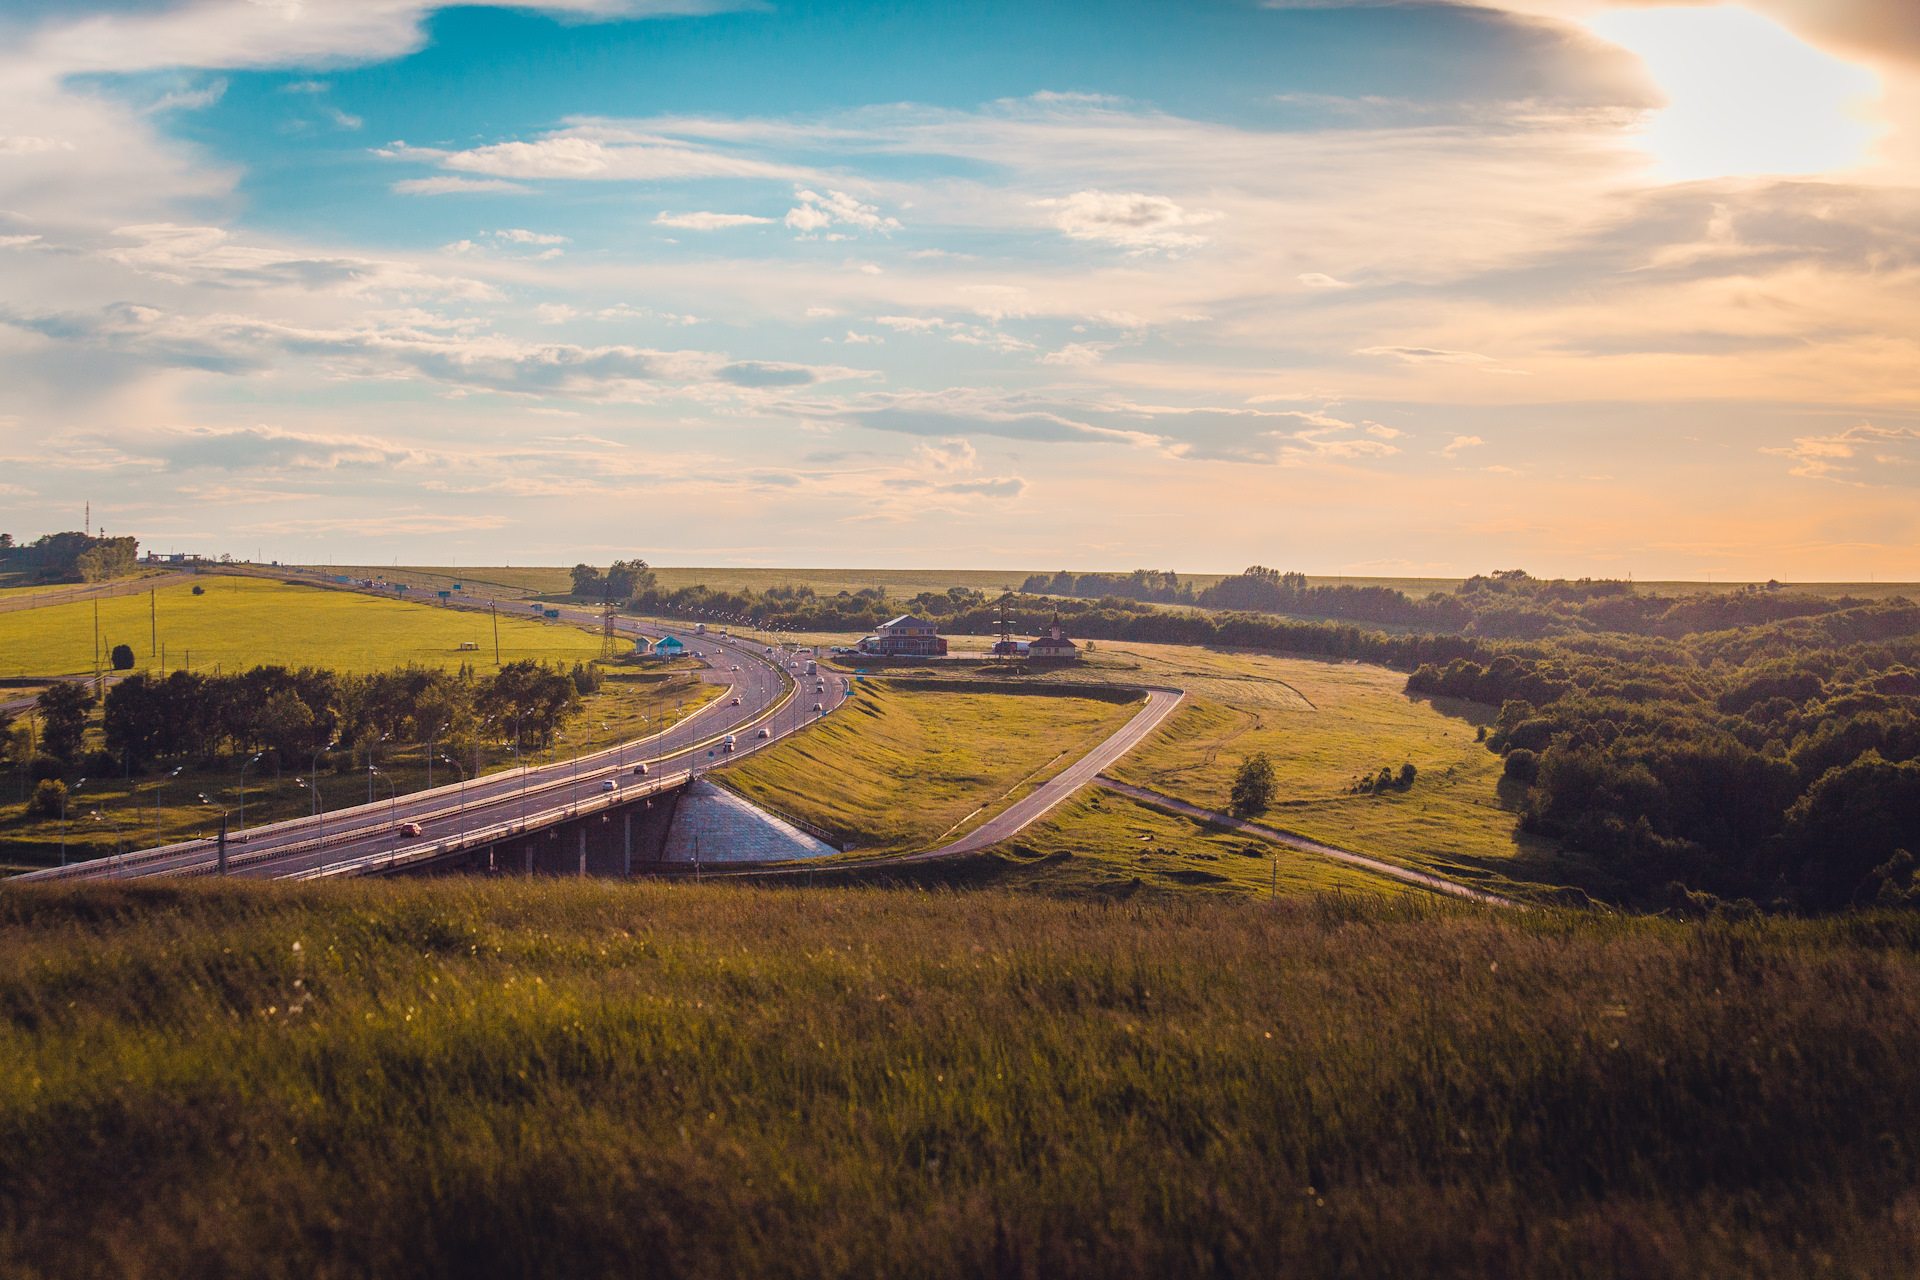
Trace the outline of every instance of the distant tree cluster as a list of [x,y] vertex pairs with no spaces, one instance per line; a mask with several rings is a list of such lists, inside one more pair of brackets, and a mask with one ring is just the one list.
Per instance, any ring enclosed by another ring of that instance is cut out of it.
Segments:
[[130,573],[135,569],[138,543],[133,537],[92,537],[85,533],[70,531],[42,536],[29,543],[17,544],[11,534],[0,534],[0,570],[22,574],[41,582],[85,581],[90,582],[103,581]]
[[[109,689],[100,714],[106,753],[100,763],[81,760],[90,714],[98,703],[86,685],[67,681],[50,687],[38,698],[39,748],[56,770],[83,763],[136,773],[162,758],[208,759],[221,755],[271,754],[284,766],[306,766],[317,753],[332,753],[340,768],[382,759],[396,744],[434,741],[467,750],[478,740],[543,749],[579,707],[581,696],[601,687],[598,668],[578,665],[571,671],[530,660],[509,664],[493,677],[477,677],[470,667],[454,672],[416,666],[368,674],[344,674],[322,669],[263,666],[225,677],[178,670],[160,678],[136,672]],[[7,737],[17,761],[25,758],[19,733]]]
[[575,565],[571,571],[572,594],[576,597],[617,602],[626,602],[655,588],[656,578],[646,561],[637,558],[629,561],[614,561],[605,573],[584,563]]
[[1419,601],[1392,587],[1343,584],[1310,585],[1305,574],[1279,571],[1255,565],[1193,595],[1192,602],[1202,607],[1376,623],[1496,639],[1532,639],[1609,633],[1671,638],[1838,612],[1868,603],[1856,598],[1833,599],[1782,593],[1776,581],[1726,592],[1667,597],[1641,592],[1630,581],[1585,579],[1542,581],[1521,570],[1502,570],[1469,578],[1456,593],[1434,592]]
[[1065,570],[1051,576],[1040,574],[1029,576],[1020,588],[1024,593],[1056,595],[1086,599],[1113,597],[1146,602],[1169,603],[1194,603],[1196,598],[1191,582],[1182,583],[1178,574],[1172,571],[1137,569],[1130,574],[1085,573],[1077,575]]

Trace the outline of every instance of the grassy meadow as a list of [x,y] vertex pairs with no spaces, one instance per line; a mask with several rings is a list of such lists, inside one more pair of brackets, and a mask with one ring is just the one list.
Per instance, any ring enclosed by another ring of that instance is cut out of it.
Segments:
[[1122,726],[1139,707],[1093,697],[1022,696],[965,689],[935,691],[903,688],[891,681],[864,681],[834,715],[789,739],[725,767],[723,779],[752,800],[825,829],[864,855],[924,849],[965,833],[1076,760]]
[[[243,785],[234,759],[218,757],[188,765],[172,777],[167,766],[152,768],[146,775],[91,777],[70,796],[68,821],[27,816],[27,800],[33,785],[21,768],[0,773],[0,874],[59,863],[64,838],[68,861],[81,861],[217,832],[220,807],[238,810]],[[599,691],[583,697],[581,710],[549,753],[528,754],[528,763],[565,759],[577,745],[584,753],[661,731],[720,696],[724,686],[704,683],[690,670],[644,672],[614,668]],[[343,754],[344,771],[322,768],[317,776],[275,772],[270,763],[250,770],[244,780],[246,820],[250,827],[309,815],[316,784],[327,812],[368,803],[369,784],[365,769]],[[456,751],[441,742],[437,754],[454,754],[456,767],[437,759],[430,774],[424,744],[402,744],[385,752],[379,767],[394,783],[393,794],[404,795],[472,775],[476,764],[471,746]],[[477,764],[482,775],[515,767],[511,744],[484,743]],[[371,792],[377,800],[389,796],[387,782],[377,780]],[[98,745],[98,710],[89,745]]]
[[[453,668],[464,662],[491,667],[494,659],[492,620],[483,614],[250,577],[212,575],[156,591],[151,602],[146,592],[98,601],[103,656],[121,642],[133,648],[138,670],[158,670],[163,647],[167,667],[233,671],[268,663],[359,671],[388,669],[410,663]],[[0,614],[0,677],[89,674],[94,670],[94,601]],[[529,658],[573,664],[599,655],[600,637],[573,626],[504,614],[498,619],[502,662]],[[478,652],[459,650],[467,640],[479,645]],[[202,596],[192,595],[193,584],[206,588]]]
[[13,1276],[798,1277],[1048,1276],[1909,1277],[1920,1268],[1914,1136],[1920,1129],[1920,915],[1703,925],[1555,912],[1495,913],[1413,899],[1076,901],[992,892],[813,891],[557,880],[451,881],[294,886],[211,883],[7,888],[0,901],[0,1269]]

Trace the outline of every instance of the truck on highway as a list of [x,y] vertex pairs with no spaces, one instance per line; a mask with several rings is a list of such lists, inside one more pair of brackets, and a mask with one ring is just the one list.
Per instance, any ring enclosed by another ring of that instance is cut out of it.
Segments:
[[736,743],[736,736],[733,734],[727,734],[723,740],[722,747],[722,751],[726,753],[730,753],[734,751]]
[[696,623],[694,630],[696,635],[703,635],[707,634],[707,628],[705,623]]

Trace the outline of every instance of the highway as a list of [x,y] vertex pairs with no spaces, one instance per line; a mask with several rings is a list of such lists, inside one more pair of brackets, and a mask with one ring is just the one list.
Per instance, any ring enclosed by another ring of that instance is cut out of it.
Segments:
[[[836,708],[845,697],[844,681],[833,676],[805,677],[803,659],[789,672],[759,644],[619,618],[615,627],[622,635],[659,637],[672,632],[706,660],[701,679],[727,687],[717,699],[663,732],[590,754],[486,775],[477,780],[386,798],[344,811],[229,834],[229,874],[274,878],[304,878],[338,869],[365,872],[391,861],[408,862],[480,836],[501,840],[578,815],[634,800],[683,781],[690,770],[702,770],[724,759],[720,738],[737,734],[736,752],[743,754],[775,742]],[[206,839],[30,873],[19,879],[29,881],[211,873],[218,868],[218,842]],[[597,626],[598,612],[562,608],[563,620]],[[419,836],[400,834],[402,824],[419,822]],[[643,762],[649,771],[643,777],[633,770]]]

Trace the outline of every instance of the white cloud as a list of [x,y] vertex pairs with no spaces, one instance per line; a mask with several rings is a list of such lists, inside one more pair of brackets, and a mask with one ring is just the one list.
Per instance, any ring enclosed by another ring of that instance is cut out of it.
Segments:
[[883,344],[885,339],[877,335],[865,334],[858,333],[852,330],[848,330],[844,342],[852,344]]
[[65,139],[23,135],[0,136],[0,155],[29,155],[74,150],[74,145]]
[[535,316],[539,323],[548,325],[562,323],[579,315],[578,309],[566,304],[540,304],[535,307]]
[[1310,272],[1298,276],[1299,282],[1309,288],[1338,290],[1352,288],[1351,284],[1322,273]]
[[653,225],[704,231],[759,224],[771,224],[773,219],[751,215],[708,212],[694,212],[675,215],[662,210],[652,221]]
[[1440,451],[1442,457],[1454,458],[1461,449],[1483,446],[1485,442],[1478,436],[1456,435],[1448,445]]
[[531,189],[514,182],[496,179],[473,179],[446,176],[397,181],[390,188],[398,194],[421,195],[473,194],[481,193],[530,194]]
[[1390,358],[1407,364],[1420,365],[1443,364],[1459,364],[1466,365],[1491,363],[1492,358],[1472,352],[1419,347],[1395,346],[1375,346],[1358,350],[1354,354]]
[[1221,213],[1211,210],[1186,210],[1168,198],[1140,193],[1117,193],[1089,189],[1061,198],[1033,202],[1039,207],[1051,210],[1051,221],[1071,239],[1111,243],[1136,253],[1197,247],[1207,239],[1186,229],[1215,221]]
[[1796,437],[1788,447],[1763,447],[1759,452],[1792,459],[1791,475],[1854,484],[1867,483],[1854,477],[1860,469],[1856,460],[1861,451],[1867,451],[1878,465],[1905,465],[1914,459],[1891,453],[1883,454],[1877,451],[1900,445],[1911,446],[1920,441],[1920,430],[1907,427],[1886,428],[1864,422],[1834,435]]
[[876,323],[889,327],[899,332],[918,333],[926,333],[948,327],[949,322],[936,317],[924,318],[893,316],[879,316],[874,318]]
[[310,254],[241,243],[221,228],[163,223],[119,228],[113,235],[137,242],[129,247],[108,250],[101,256],[148,276],[174,283],[193,283],[232,289],[285,287],[347,295],[382,293],[463,297],[478,300],[496,296],[492,287],[475,280],[430,274],[403,262]]
[[831,190],[824,196],[807,189],[796,189],[796,198],[801,202],[790,210],[784,220],[787,226],[809,236],[837,223],[885,234],[900,229],[902,224],[895,219],[881,215],[876,207],[863,204],[843,191]]
[[1075,367],[1088,367],[1101,363],[1107,350],[1112,349],[1113,343],[1073,343],[1039,358],[1041,364]]
[[703,146],[598,124],[582,124],[531,142],[505,142],[458,151],[401,147],[386,152],[395,158],[432,161],[444,168],[501,178],[609,181],[657,181],[723,177],[792,179],[805,171]]

